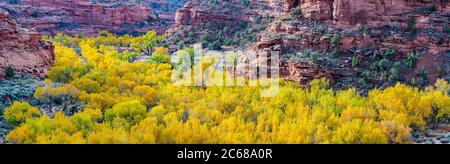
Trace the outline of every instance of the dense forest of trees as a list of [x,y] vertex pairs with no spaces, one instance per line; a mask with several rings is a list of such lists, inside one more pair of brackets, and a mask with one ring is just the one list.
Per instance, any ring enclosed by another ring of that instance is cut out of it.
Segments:
[[[170,62],[169,50],[159,45],[164,38],[153,32],[137,37],[127,36],[117,36],[104,32],[97,37],[72,37],[61,35],[51,38],[55,45],[56,61],[44,86],[37,89],[34,95],[39,104],[35,108],[27,102],[15,102],[5,110],[4,117],[14,128],[7,137],[9,143],[157,143],[360,143],[364,144],[375,143],[410,143],[413,131],[422,131],[426,128],[435,128],[440,123],[447,122],[450,111],[450,85],[445,81],[439,79],[435,86],[431,86],[423,90],[402,84],[398,84],[383,90],[374,89],[366,96],[362,96],[354,89],[335,91],[331,88],[326,80],[315,80],[305,89],[295,83],[280,80],[280,92],[274,97],[267,98],[260,96],[259,87],[199,87],[177,86],[172,83],[171,76],[174,64]],[[151,56],[148,62],[137,61],[136,57],[143,54]]]

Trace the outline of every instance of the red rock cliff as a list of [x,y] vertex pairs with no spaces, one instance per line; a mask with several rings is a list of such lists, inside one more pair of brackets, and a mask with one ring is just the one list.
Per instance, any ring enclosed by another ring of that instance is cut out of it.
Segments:
[[5,69],[10,66],[14,68],[16,74],[26,74],[31,75],[42,78],[46,77],[48,71],[49,71],[54,60],[53,47],[50,45],[45,45],[39,41],[40,34],[33,30],[22,28],[16,24],[16,22],[10,18],[10,15],[5,11],[0,9],[0,78],[5,77]]
[[[333,20],[337,23],[343,25],[347,25],[366,24],[372,26],[376,26],[385,25],[389,23],[406,23],[408,20],[408,16],[417,16],[417,13],[430,13],[425,17],[421,16],[419,17],[418,26],[423,27],[432,28],[437,23],[441,23],[447,19],[450,11],[450,6],[447,1],[437,0],[420,0],[416,1],[408,0],[284,0],[285,12],[289,12],[298,7],[301,11],[304,17],[314,20]],[[432,10],[437,10],[437,13],[432,12]]]
[[16,16],[18,22],[26,26],[35,28],[42,32],[48,34],[60,32],[71,33],[73,34],[78,33],[94,34],[102,30],[106,30],[117,33],[143,33],[150,29],[162,30],[157,28],[157,19],[148,5],[138,4],[116,4],[94,3],[90,0],[79,0],[75,1],[71,0],[21,0],[19,4],[1,4]]

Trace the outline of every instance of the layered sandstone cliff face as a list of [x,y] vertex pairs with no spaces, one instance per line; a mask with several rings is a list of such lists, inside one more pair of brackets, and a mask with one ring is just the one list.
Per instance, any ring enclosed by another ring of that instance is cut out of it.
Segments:
[[[448,1],[430,0],[417,1],[401,0],[360,0],[356,1],[348,0],[284,0],[284,7],[285,16],[280,17],[273,22],[266,31],[261,34],[255,49],[264,53],[278,49],[284,53],[297,53],[307,49],[321,52],[326,54],[333,51],[332,38],[339,33],[339,49],[341,56],[333,58],[333,62],[324,64],[323,63],[305,64],[300,68],[286,65],[282,70],[289,72],[300,72],[311,67],[318,67],[324,72],[330,72],[334,80],[344,77],[358,77],[363,73],[361,68],[351,68],[352,56],[356,55],[361,60],[371,61],[380,56],[388,49],[394,49],[398,60],[405,59],[409,53],[421,54],[418,65],[414,68],[405,73],[405,79],[411,78],[421,69],[426,69],[432,81],[449,72],[447,67],[441,66],[448,62],[448,54],[450,50],[450,41],[449,34],[443,32],[446,24],[450,18],[450,5]],[[315,77],[306,72],[295,75],[291,74],[286,79],[307,79],[305,80],[295,80],[303,83]],[[365,67],[370,69],[370,61]],[[299,11],[301,15],[292,15]]]
[[[239,21],[245,21],[249,20],[252,16],[256,14],[255,11],[250,8],[242,8],[242,6],[238,6],[232,2],[225,2],[221,4],[211,4],[203,3],[200,1],[193,1],[191,2],[187,2],[184,7],[176,11],[174,27],[189,25],[197,26],[209,22],[226,23],[227,26],[231,26],[235,23]],[[233,7],[223,7],[224,4],[229,6],[236,5]],[[234,4],[226,4],[228,3],[232,3]],[[216,7],[221,6],[222,8]]]
[[[39,31],[46,34],[54,34],[60,32],[72,34],[79,34],[83,33],[88,35],[97,33],[102,30],[107,30],[114,33],[123,34],[139,34],[144,33],[149,30],[155,30],[162,33],[166,25],[163,24],[170,24],[174,17],[172,6],[161,0],[151,0],[139,2],[114,0],[106,2],[87,0],[21,0],[16,4],[9,2],[4,2],[0,5],[12,13],[19,23],[31,28],[35,28]],[[152,6],[158,7],[156,14],[152,9]]]
[[[195,0],[177,11],[175,22],[169,33],[173,33],[185,29],[200,29],[202,25],[214,22],[226,22],[225,27],[230,28],[237,22],[254,22],[258,17],[273,18],[264,30],[256,31],[257,38],[254,44],[246,45],[250,50],[258,51],[256,58],[261,55],[269,55],[275,52],[282,54],[281,75],[286,79],[295,81],[305,84],[315,78],[325,77],[339,85],[354,86],[362,78],[364,73],[371,70],[373,63],[377,63],[390,48],[396,50],[394,54],[395,59],[390,59],[393,63],[397,61],[404,61],[409,53],[415,53],[419,57],[417,66],[408,70],[401,70],[397,81],[409,82],[410,79],[418,78],[417,74],[422,68],[427,71],[431,81],[448,76],[449,69],[446,65],[449,61],[450,42],[449,34],[443,32],[445,25],[450,20],[450,5],[448,1],[434,0],[340,0],[253,0],[251,5],[243,8],[234,9],[229,13],[225,12],[230,8],[220,3],[214,6],[221,6],[210,11],[201,0]],[[312,61],[309,52],[304,54],[305,50],[319,53],[316,61]],[[202,42],[200,35],[209,30],[200,30],[195,33],[197,42]],[[378,78],[375,83],[388,83],[385,78]],[[221,2],[237,4],[242,1],[230,0]],[[337,40],[337,50],[333,48],[333,39]],[[334,51],[338,51],[339,55],[334,57],[330,54]],[[351,64],[355,57],[360,64]],[[250,37],[251,33],[245,33],[245,36]],[[213,30],[217,34],[221,30]],[[184,38],[188,35],[179,35]]]
[[[385,25],[389,23],[405,23],[409,20],[407,16],[418,16],[420,21],[418,21],[418,27],[423,27],[432,28],[443,23],[448,17],[447,13],[450,12],[450,6],[448,5],[448,1],[436,0],[416,0],[418,1],[410,0],[360,0],[356,1],[352,0],[285,0],[285,11],[289,12],[298,7],[306,18],[314,20],[331,20],[336,21],[337,24],[346,25],[366,24],[372,26],[378,26]],[[431,13],[425,17],[419,13]],[[437,13],[432,13],[432,10],[437,10]]]
[[201,0],[193,0],[186,3],[183,8],[177,9],[175,16],[175,23],[165,32],[169,41],[169,47],[173,50],[201,42],[203,43],[203,47],[216,50],[231,49],[238,47],[242,49],[246,48],[250,44],[256,42],[257,34],[265,29],[272,18],[282,12],[273,12],[273,10],[279,10],[270,8],[271,5],[277,6],[278,3],[272,3],[268,1],[256,1],[238,0],[206,1]]
[[31,75],[42,78],[46,77],[48,71],[49,71],[54,60],[53,47],[39,41],[40,35],[39,33],[33,30],[22,28],[17,25],[15,21],[11,19],[10,15],[5,11],[0,9],[0,78],[5,77],[5,69],[10,66],[13,68],[16,74],[24,74]]
[[153,11],[154,11],[155,15],[160,22],[163,28],[168,29],[164,27],[169,27],[170,25],[174,23],[176,10],[180,8],[184,5],[187,0],[141,0],[140,3],[150,5]]

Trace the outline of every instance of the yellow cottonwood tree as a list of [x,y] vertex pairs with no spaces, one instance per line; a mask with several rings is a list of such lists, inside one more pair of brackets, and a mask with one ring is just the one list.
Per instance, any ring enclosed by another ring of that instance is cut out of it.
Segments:
[[[250,143],[281,143],[328,144],[332,143],[345,144],[362,144],[411,143],[411,134],[414,129],[423,130],[436,127],[447,120],[450,113],[449,83],[439,79],[435,86],[431,86],[424,90],[400,84],[381,90],[377,89],[371,90],[367,96],[362,96],[353,88],[342,90],[333,90],[326,79],[313,80],[306,89],[296,83],[280,80],[279,94],[273,97],[264,97],[260,96],[261,86],[229,87],[201,87],[179,86],[172,83],[172,69],[180,69],[180,63],[169,63],[169,50],[156,44],[163,38],[152,31],[143,36],[134,37],[129,35],[117,36],[105,31],[94,37],[58,35],[49,39],[55,42],[56,62],[49,75],[49,81],[35,91],[34,97],[40,102],[43,109],[78,104],[80,109],[67,116],[62,113],[57,113],[52,117],[41,114],[38,108],[32,107],[28,104],[16,102],[4,112],[4,116],[15,128],[7,135],[8,143],[93,143],[97,144],[156,143]],[[152,54],[151,62],[135,62],[128,59],[142,53]],[[174,54],[187,54],[183,60],[193,60],[195,54],[192,49],[185,49]],[[201,63],[205,67],[211,66],[215,59],[205,57]],[[259,79],[259,84],[267,82],[267,79]],[[73,47],[79,47],[81,51],[75,51]],[[189,66],[186,71],[192,71],[193,67]],[[244,82],[255,82],[245,78]]]
[[33,107],[26,102],[14,102],[11,106],[5,109],[4,114],[5,119],[10,125],[14,126],[18,126],[23,123],[24,123],[29,119],[37,118],[41,116],[42,115],[38,108],[34,107]]

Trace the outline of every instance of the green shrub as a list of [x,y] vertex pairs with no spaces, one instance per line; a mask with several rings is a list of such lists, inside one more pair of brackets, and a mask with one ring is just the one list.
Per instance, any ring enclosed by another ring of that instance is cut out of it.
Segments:
[[384,58],[388,59],[392,58],[395,54],[396,53],[395,49],[390,49],[392,48],[385,50],[383,55],[384,57]]
[[339,56],[340,54],[340,35],[339,33],[335,33],[331,39],[332,52],[332,56],[335,57]]
[[9,3],[12,4],[19,4],[19,0],[9,0]]
[[7,78],[9,78],[14,77],[15,73],[13,67],[11,66],[7,66],[5,70],[5,74]]
[[188,33],[188,37],[190,38],[194,38],[195,37],[195,33],[191,31],[191,32]]
[[434,4],[430,7],[430,11],[432,12],[436,12],[438,9],[437,10],[437,6],[438,5]]
[[412,86],[416,86],[417,85],[417,81],[416,78],[413,77],[410,81],[410,83]]
[[248,7],[246,8],[250,7],[252,2],[249,0],[242,0],[240,1],[241,5],[243,5],[244,7]]
[[437,73],[439,77],[440,75],[440,77],[444,75],[444,69],[440,66],[438,67],[437,68]]
[[[159,13],[155,13],[155,16],[158,22],[161,20]],[[150,20],[149,22],[151,22]]]
[[429,7],[425,7],[417,9],[418,12],[422,14],[431,14],[437,11],[438,9],[436,4],[433,4],[433,5]]
[[233,40],[229,38],[225,38],[224,41],[224,45],[229,46],[233,44]]
[[294,9],[293,8],[291,15],[292,13],[292,16],[296,18],[300,18],[302,15],[301,9],[298,7]]
[[412,52],[411,52],[407,55],[407,59],[406,64],[407,68],[413,68],[415,66],[418,59],[418,57]]
[[269,8],[269,6],[265,4],[261,4],[260,3],[259,8],[263,10],[268,10]]
[[393,82],[397,81],[399,74],[399,70],[396,68],[391,68],[389,73],[389,77],[388,78],[389,82]]
[[428,71],[424,68],[421,68],[419,72],[420,81],[421,85],[420,83],[421,86],[426,86],[428,83],[429,79],[428,75]]
[[312,63],[317,63],[318,61],[318,53],[316,52],[309,52],[309,58],[311,59]]
[[373,72],[367,71],[362,73],[363,77],[363,78],[366,83],[369,83],[374,77],[372,73]]
[[417,32],[416,23],[416,17],[412,16],[414,17],[410,17],[407,24],[407,29],[410,33],[411,37],[412,37],[416,36]]
[[390,61],[387,59],[380,59],[382,60],[378,61],[378,68],[381,70],[387,70],[385,69],[389,68]]
[[30,15],[34,18],[38,18],[39,17],[39,13],[35,11]]
[[358,66],[360,61],[359,60],[356,56],[353,56],[352,61],[352,67],[354,67]]
[[[219,2],[218,0],[210,0],[211,5],[217,5]],[[211,6],[211,7],[212,7],[213,6]]]
[[450,34],[450,29],[449,24],[447,21],[444,25],[443,32],[449,34]]
[[180,41],[179,43],[178,41],[178,49],[181,49],[185,46],[184,41]]

